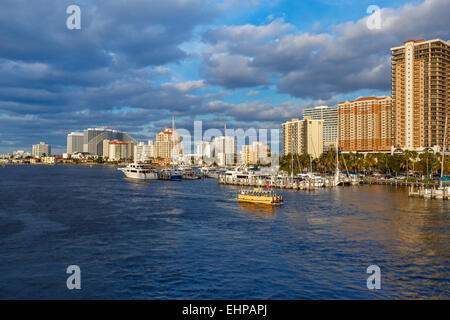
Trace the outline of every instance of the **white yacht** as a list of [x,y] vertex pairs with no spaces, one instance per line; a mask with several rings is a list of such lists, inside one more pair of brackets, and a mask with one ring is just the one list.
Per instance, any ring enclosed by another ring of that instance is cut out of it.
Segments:
[[124,173],[126,177],[135,179],[146,180],[154,180],[158,179],[158,176],[156,172],[154,172],[149,164],[145,164],[133,163],[125,167],[118,168],[118,170],[123,172]]

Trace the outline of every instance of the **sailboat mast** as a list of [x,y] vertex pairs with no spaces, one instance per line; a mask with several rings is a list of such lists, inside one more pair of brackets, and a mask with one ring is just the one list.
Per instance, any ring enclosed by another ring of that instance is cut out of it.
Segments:
[[172,117],[172,163],[174,164],[175,155],[173,154],[177,151],[174,150],[176,150],[175,145],[175,122],[173,114]]
[[448,115],[447,113],[446,117],[444,135],[442,148],[443,152],[442,155],[441,172],[440,187],[443,187],[443,177],[445,160],[446,142],[447,131],[448,121]]
[[226,129],[226,122],[224,125],[224,131],[223,148],[223,160],[224,166],[225,168],[227,164],[226,157],[226,138],[227,134]]

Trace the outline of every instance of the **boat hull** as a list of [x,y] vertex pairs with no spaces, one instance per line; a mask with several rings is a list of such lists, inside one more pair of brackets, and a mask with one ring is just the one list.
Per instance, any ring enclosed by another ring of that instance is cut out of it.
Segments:
[[251,203],[264,204],[268,204],[272,205],[281,204],[283,203],[282,197],[278,197],[278,200],[276,196],[263,196],[245,195],[239,194],[238,197],[238,201],[241,202]]
[[141,180],[154,180],[158,179],[158,177],[156,173],[152,172],[143,173],[131,172],[123,170],[121,170],[127,178]]

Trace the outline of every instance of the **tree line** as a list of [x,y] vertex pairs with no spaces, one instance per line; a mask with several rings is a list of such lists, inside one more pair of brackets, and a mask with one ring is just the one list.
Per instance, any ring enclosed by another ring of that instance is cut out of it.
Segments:
[[[419,153],[415,151],[405,151],[401,153],[388,154],[384,153],[369,153],[365,155],[360,153],[351,153],[339,154],[339,169],[342,171],[353,171],[358,173],[369,172],[379,172],[384,174],[397,175],[403,173],[409,175],[415,174],[426,175],[440,175],[442,156],[439,152],[435,154],[431,152]],[[325,152],[318,158],[314,159],[308,154],[290,154],[280,157],[280,169],[291,174],[291,166],[295,174],[308,171],[311,169],[316,172],[324,171],[331,172],[336,170],[336,150],[330,150]],[[444,169],[444,174],[450,175],[450,157],[446,155]]]

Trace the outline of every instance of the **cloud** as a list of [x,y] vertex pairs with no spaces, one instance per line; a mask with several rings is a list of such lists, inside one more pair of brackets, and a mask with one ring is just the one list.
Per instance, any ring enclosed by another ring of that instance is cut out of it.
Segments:
[[[285,93],[297,98],[328,99],[339,94],[347,94],[363,89],[386,91],[390,90],[390,48],[412,38],[433,38],[440,37],[446,40],[450,37],[450,28],[448,17],[450,13],[450,2],[446,0],[428,0],[417,5],[408,4],[398,9],[381,9],[382,27],[379,31],[367,29],[366,16],[355,23],[351,22],[343,23],[332,27],[329,33],[303,33],[296,31],[284,34],[293,28],[281,20],[277,20],[268,25],[221,26],[206,33],[204,40],[210,47],[202,67],[203,75],[209,83],[229,88],[237,88],[254,87],[271,83],[276,85],[279,93]],[[240,70],[239,75],[230,69],[233,64]]]

